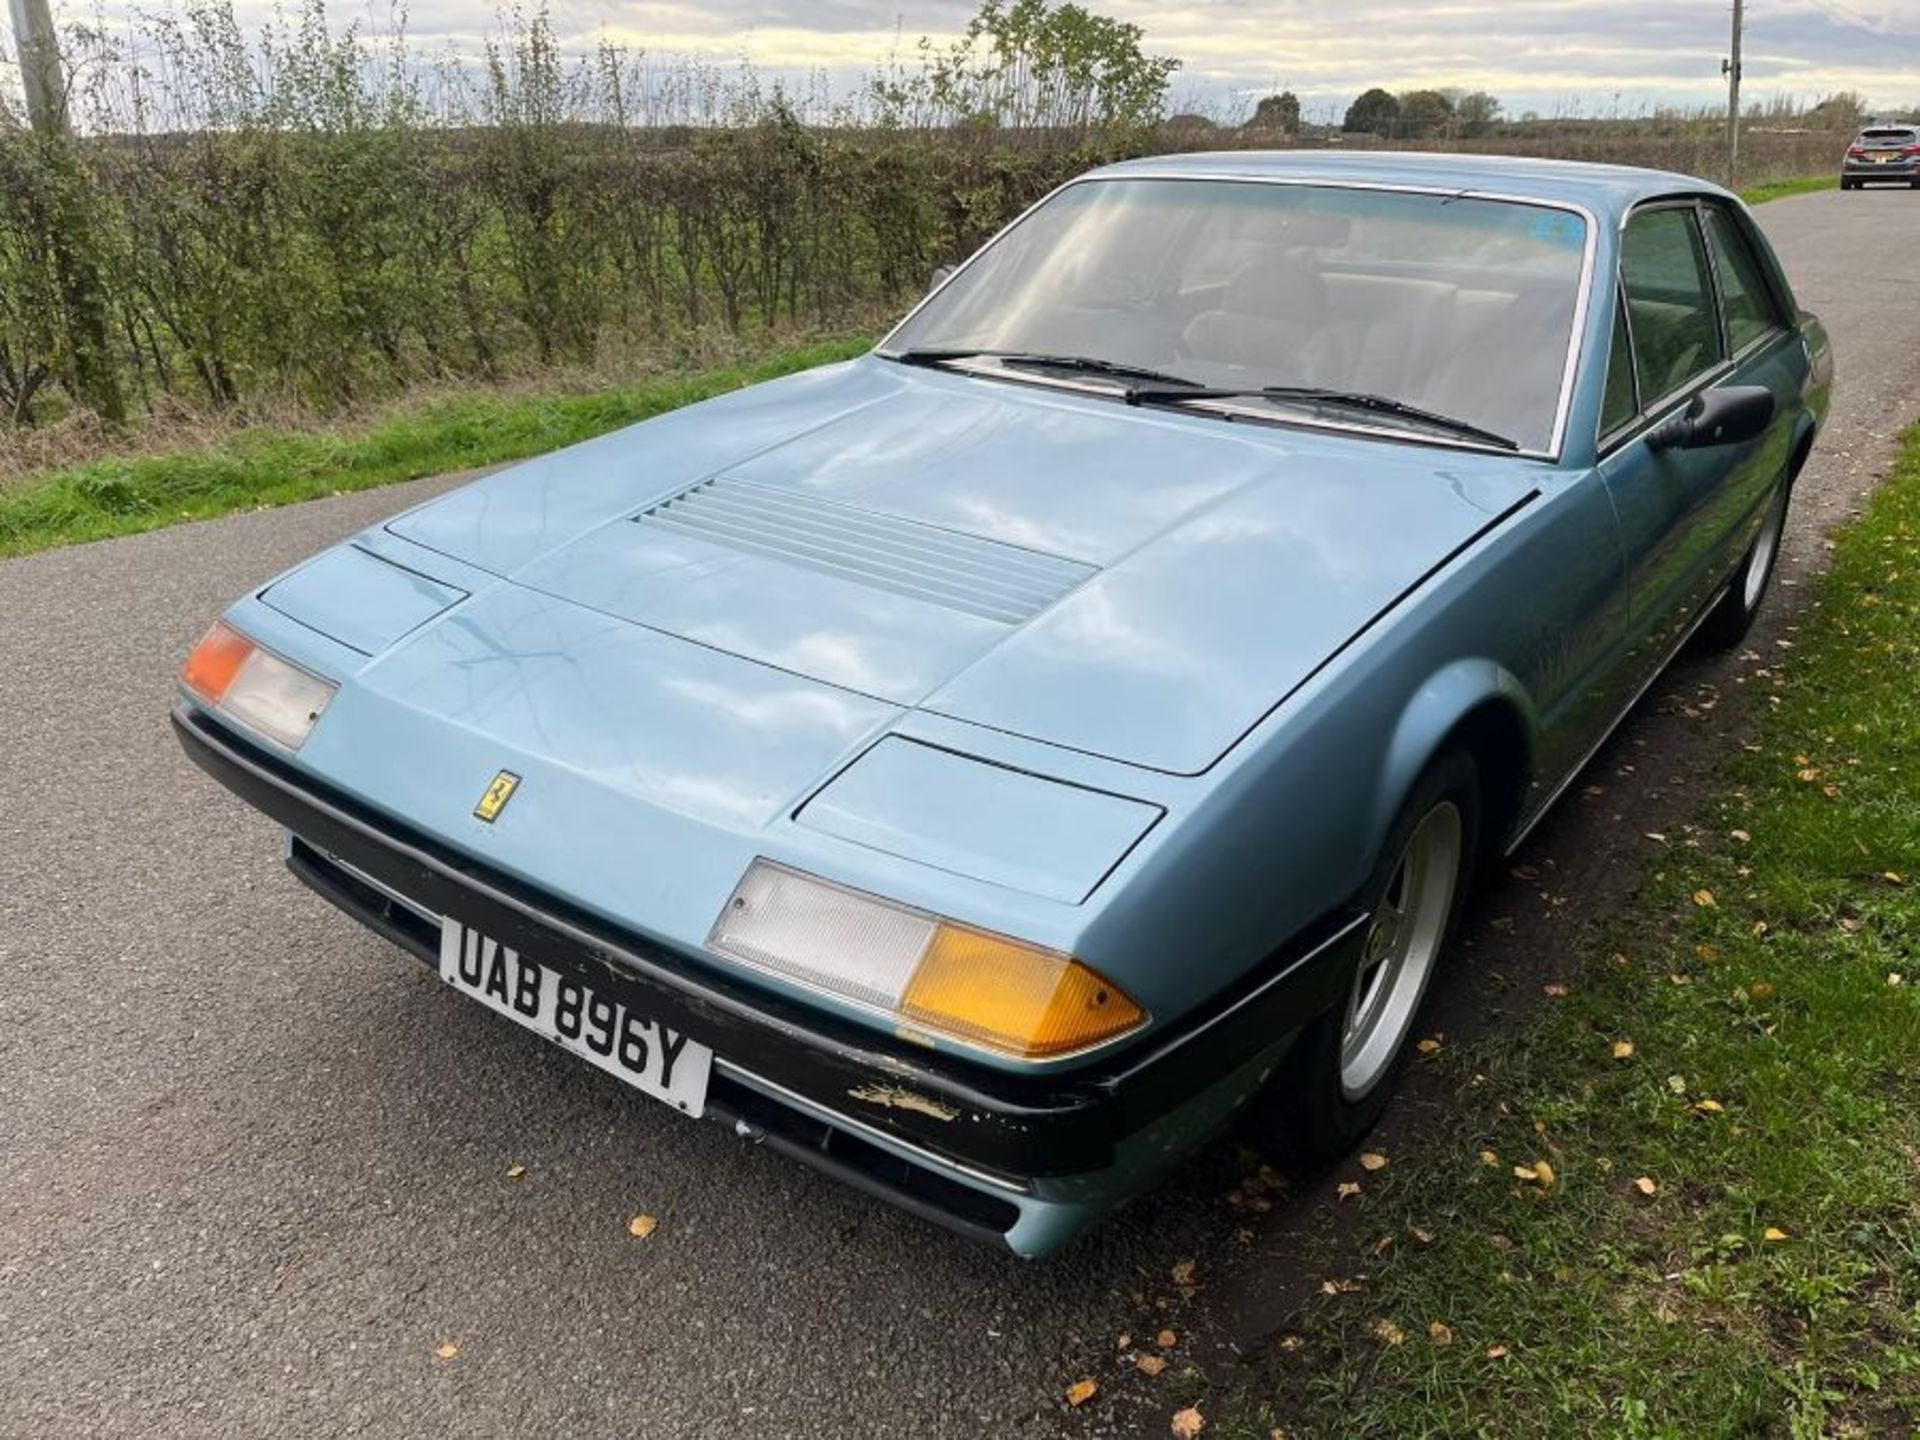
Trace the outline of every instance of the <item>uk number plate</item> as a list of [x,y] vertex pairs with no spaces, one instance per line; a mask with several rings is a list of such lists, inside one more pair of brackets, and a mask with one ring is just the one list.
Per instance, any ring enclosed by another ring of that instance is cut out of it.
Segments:
[[703,1112],[713,1052],[551,966],[530,958],[443,916],[439,965],[441,978],[451,986],[650,1095],[698,1118]]

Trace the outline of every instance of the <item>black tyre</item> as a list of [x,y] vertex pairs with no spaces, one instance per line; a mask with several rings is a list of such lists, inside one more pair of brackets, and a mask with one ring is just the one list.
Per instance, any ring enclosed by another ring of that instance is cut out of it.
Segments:
[[1343,1003],[1308,1024],[1252,1114],[1255,1138],[1286,1160],[1310,1164],[1329,1160],[1351,1149],[1377,1121],[1394,1091],[1433,975],[1452,946],[1477,853],[1481,811],[1477,768],[1468,752],[1451,749],[1421,775],[1392,826],[1364,898],[1372,918]]
[[1695,642],[1707,650],[1726,650],[1738,645],[1751,629],[1768,592],[1777,562],[1789,501],[1790,487],[1783,481],[1771,499],[1763,527],[1736,570],[1728,590],[1698,629]]

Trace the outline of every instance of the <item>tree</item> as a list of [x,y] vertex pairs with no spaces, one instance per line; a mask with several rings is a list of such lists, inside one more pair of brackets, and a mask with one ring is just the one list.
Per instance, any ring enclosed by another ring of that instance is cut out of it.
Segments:
[[1854,133],[1862,127],[1867,110],[1866,98],[1857,92],[1840,92],[1827,97],[1811,108],[1806,117],[1806,122],[1810,127],[1828,131]]
[[1477,91],[1451,97],[1453,101],[1455,131],[1461,138],[1479,138],[1490,134],[1499,120],[1502,104],[1498,98],[1484,91]]
[[1448,131],[1454,117],[1454,107],[1446,96],[1434,90],[1421,90],[1404,93],[1398,99],[1397,134],[1405,138],[1423,139]]
[[1385,136],[1394,133],[1399,119],[1400,103],[1390,92],[1376,87],[1365,92],[1355,100],[1346,113],[1342,128],[1347,134],[1371,134]]
[[1141,27],[1094,14],[1076,3],[1050,4],[1050,0],[985,0],[961,39],[943,54],[931,55],[925,82],[933,109],[961,123],[990,127],[1144,128],[1157,123],[1164,112],[1166,92],[1179,60],[1145,54]]
[[1276,131],[1291,135],[1298,133],[1301,123],[1301,108],[1299,99],[1293,92],[1287,91],[1260,99],[1245,128]]

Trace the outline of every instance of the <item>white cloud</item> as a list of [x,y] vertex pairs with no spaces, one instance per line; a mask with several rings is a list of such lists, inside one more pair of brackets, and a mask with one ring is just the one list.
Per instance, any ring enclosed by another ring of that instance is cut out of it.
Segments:
[[[1631,108],[1658,103],[1710,103],[1724,93],[1719,67],[1727,45],[1727,8],[1716,0],[1353,0],[1082,0],[1096,10],[1141,25],[1151,50],[1183,59],[1177,94],[1224,106],[1232,96],[1287,85],[1318,107],[1336,107],[1369,85],[1482,87],[1504,97],[1510,111]],[[844,83],[891,56],[910,54],[918,35],[955,35],[974,8],[970,0],[553,0],[555,25],[571,45],[586,46],[603,35],[656,54],[694,54],[721,63],[744,57],[771,72],[821,71]],[[1853,88],[1884,104],[1920,103],[1920,7],[1911,0],[1762,0],[1750,7],[1747,76],[1752,93],[1812,96]],[[417,0],[410,8],[409,31],[427,44],[471,42],[495,24],[493,8],[460,0]],[[70,15],[124,16],[140,0],[67,0]],[[237,0],[244,20],[264,18],[272,0]],[[341,23],[366,12],[343,2],[334,12]]]

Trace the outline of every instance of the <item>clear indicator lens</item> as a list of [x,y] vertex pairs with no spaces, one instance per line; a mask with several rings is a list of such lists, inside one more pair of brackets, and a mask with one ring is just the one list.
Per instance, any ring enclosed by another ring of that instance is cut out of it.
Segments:
[[335,693],[335,686],[266,651],[256,648],[238,669],[218,706],[234,719],[291,750],[299,748]]
[[710,947],[737,960],[837,992],[864,1003],[892,1010],[897,1004],[936,928],[933,920],[775,866],[758,863],[751,868],[720,917],[709,940]]

